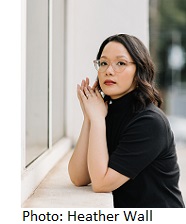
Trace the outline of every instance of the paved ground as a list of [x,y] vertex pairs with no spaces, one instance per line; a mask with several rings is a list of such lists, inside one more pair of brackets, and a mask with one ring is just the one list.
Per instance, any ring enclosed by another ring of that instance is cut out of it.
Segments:
[[180,186],[184,199],[185,205],[186,203],[186,118],[184,117],[172,116],[168,116],[168,118],[174,134],[177,148],[178,160],[178,162],[180,166]]
[[185,204],[186,206],[186,145],[181,145],[178,147],[177,148],[178,161],[180,168],[180,189],[181,189]]

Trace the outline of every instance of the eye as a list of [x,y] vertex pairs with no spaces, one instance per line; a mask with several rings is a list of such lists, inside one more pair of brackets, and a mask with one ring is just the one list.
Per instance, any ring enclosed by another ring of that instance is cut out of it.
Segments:
[[121,61],[117,62],[117,65],[120,66],[125,66],[127,64],[125,62]]
[[102,66],[107,66],[109,64],[105,61],[100,61],[100,62],[99,66],[104,67]]

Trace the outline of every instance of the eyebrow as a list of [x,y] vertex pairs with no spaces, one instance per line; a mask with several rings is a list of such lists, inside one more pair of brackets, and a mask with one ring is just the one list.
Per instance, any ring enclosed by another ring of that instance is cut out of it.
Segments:
[[[130,60],[125,56],[123,55],[119,55],[115,57],[118,58],[125,58],[126,60]],[[107,57],[103,55],[103,56],[100,57],[103,58],[109,59]]]

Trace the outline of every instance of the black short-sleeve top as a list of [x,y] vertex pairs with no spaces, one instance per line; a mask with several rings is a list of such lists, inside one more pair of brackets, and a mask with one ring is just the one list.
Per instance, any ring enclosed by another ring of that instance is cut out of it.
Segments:
[[135,94],[135,90],[122,97],[111,102],[108,107],[108,113],[106,119],[106,125],[107,143],[109,155],[109,167],[130,178],[130,180],[120,187],[113,191],[114,207],[125,208],[145,208],[184,207],[184,205],[181,193],[178,187],[179,175],[179,167],[177,163],[177,158],[175,149],[174,138],[168,120],[162,111],[153,104],[149,104],[146,108],[138,112],[134,112]]

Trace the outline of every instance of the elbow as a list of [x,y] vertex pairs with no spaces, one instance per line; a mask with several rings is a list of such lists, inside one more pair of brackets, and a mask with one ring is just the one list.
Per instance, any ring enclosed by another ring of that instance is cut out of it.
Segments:
[[105,192],[99,188],[95,187],[92,187],[94,193],[107,193]]
[[74,177],[70,175],[69,174],[71,182],[77,187],[80,187],[88,185],[89,183],[86,182],[77,177]]
[[72,179],[71,177],[71,182],[77,187],[86,186],[84,185],[77,179]]
[[109,193],[112,191],[110,189],[105,186],[98,185],[92,184],[92,190],[96,193]]
[[73,170],[70,165],[70,163],[68,167],[68,172],[71,182],[77,187],[78,187],[82,186],[82,184],[79,178],[78,177],[78,176]]
[[69,176],[72,183],[77,187],[79,187],[87,185],[87,184],[82,181],[81,179],[76,176],[73,175],[69,173]]
[[71,173],[69,169],[69,176],[72,183],[77,187],[88,186],[86,185],[90,184],[90,180],[89,179],[84,177],[83,179],[82,174],[80,177],[79,175],[72,172]]

